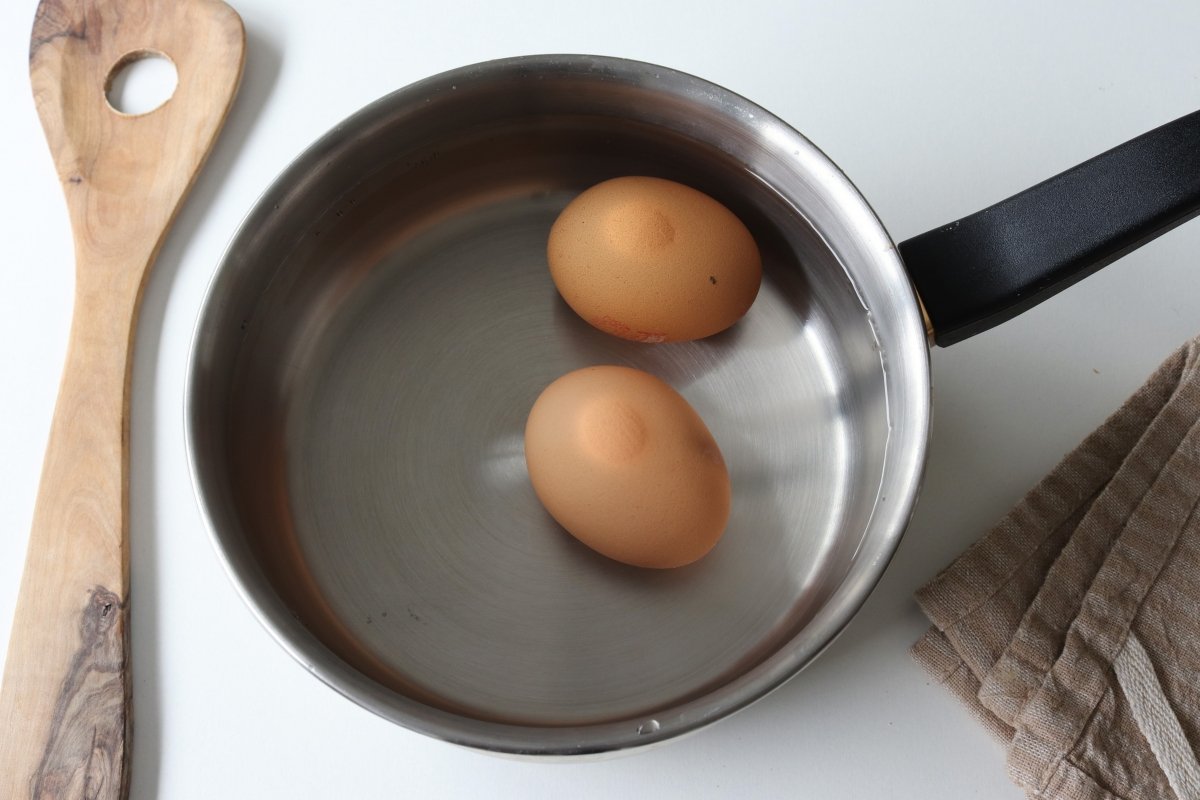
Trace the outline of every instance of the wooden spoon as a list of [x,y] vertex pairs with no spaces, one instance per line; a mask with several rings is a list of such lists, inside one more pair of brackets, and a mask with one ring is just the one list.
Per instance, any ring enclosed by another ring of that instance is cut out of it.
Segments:
[[[146,276],[182,200],[201,167],[230,108],[244,63],[244,30],[238,14],[219,0],[40,0],[31,36],[30,71],[36,105],[66,197],[74,237],[76,265],[75,305],[65,366],[49,439],[0,696],[0,798],[119,798],[127,795],[130,722],[128,551],[127,538],[130,366],[137,311]],[[149,54],[170,58],[179,74],[175,92],[161,107],[141,115],[118,114],[105,99],[113,77],[125,64]]]

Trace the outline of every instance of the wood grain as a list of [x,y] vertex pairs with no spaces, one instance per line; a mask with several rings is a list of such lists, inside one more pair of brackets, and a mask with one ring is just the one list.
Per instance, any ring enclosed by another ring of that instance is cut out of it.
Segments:
[[[129,398],[131,353],[138,307],[148,270],[231,105],[242,72],[245,34],[239,16],[220,0],[43,0],[37,10],[30,43],[30,74],[36,105],[66,198],[75,244],[76,272],[75,304],[65,366],[52,422],[0,694],[0,799],[119,798],[127,795],[130,736],[128,529]],[[165,54],[175,65],[179,80],[172,98],[150,113],[132,116],[113,111],[105,94],[116,68],[146,53]]]
[[126,659],[127,606],[117,595],[102,587],[96,587],[82,613],[79,627],[80,645],[62,682],[51,720],[49,733],[40,762],[33,776],[32,797],[51,798],[83,796],[87,798],[109,796],[111,786],[120,794],[126,791],[121,773],[114,774],[113,767],[125,761],[130,719],[128,712],[130,689]]

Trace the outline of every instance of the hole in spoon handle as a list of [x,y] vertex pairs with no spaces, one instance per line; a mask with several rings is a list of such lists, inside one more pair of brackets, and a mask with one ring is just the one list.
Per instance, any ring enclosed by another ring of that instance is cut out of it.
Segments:
[[157,50],[146,48],[129,52],[116,61],[105,80],[105,97],[110,109],[121,116],[141,116],[155,111],[171,99],[178,84],[178,73],[174,62],[168,55]]

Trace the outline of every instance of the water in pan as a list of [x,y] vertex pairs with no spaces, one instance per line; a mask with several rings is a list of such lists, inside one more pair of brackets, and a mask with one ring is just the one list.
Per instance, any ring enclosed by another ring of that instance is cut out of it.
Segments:
[[[508,187],[504,196],[474,198],[473,205],[369,245],[368,272],[328,294],[321,320],[295,341],[286,415],[287,487],[295,536],[317,589],[346,632],[428,701],[496,720],[545,724],[579,724],[637,715],[700,693],[751,667],[792,635],[836,586],[854,541],[844,530],[864,527],[863,508],[845,506],[853,483],[873,480],[863,472],[861,416],[885,414],[849,390],[839,344],[795,260],[796,247],[765,247],[767,277],[756,305],[736,328],[703,342],[649,346],[620,341],[589,328],[560,301],[546,271],[544,249],[549,225],[573,193],[548,186]],[[735,495],[728,533],[708,558],[682,569],[657,573],[623,566],[595,554],[561,531],[541,508],[527,481],[521,445],[526,413],[540,389],[567,370],[601,363],[626,364],[652,372],[674,385],[702,415],[726,456]]]

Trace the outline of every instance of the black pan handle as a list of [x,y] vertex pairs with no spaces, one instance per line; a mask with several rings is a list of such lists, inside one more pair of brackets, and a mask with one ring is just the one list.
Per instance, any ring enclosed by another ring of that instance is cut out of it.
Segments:
[[947,346],[1004,322],[1200,213],[1200,114],[1199,110],[1138,137],[993,206],[903,242],[899,250],[932,325],[935,344]]

